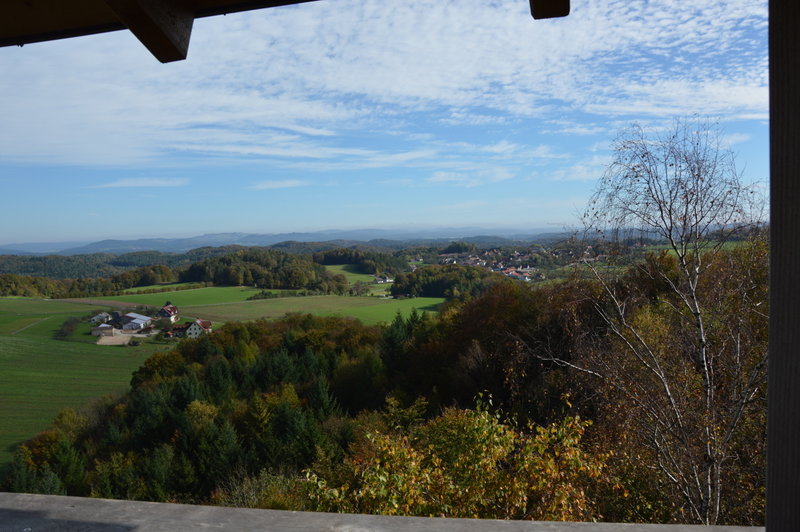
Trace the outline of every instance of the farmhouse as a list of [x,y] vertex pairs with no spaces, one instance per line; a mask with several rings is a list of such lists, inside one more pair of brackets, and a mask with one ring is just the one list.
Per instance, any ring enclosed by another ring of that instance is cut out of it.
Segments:
[[156,316],[158,318],[164,318],[169,319],[171,323],[177,322],[179,318],[178,313],[177,307],[171,304],[168,304],[161,308],[158,312]]
[[181,338],[185,337],[188,338],[197,338],[204,334],[208,334],[212,332],[212,321],[198,319],[193,322],[187,323],[173,327],[171,334],[172,337]]
[[198,319],[189,325],[186,331],[186,337],[191,338],[197,338],[203,334],[207,334],[212,332],[212,325],[211,321]]

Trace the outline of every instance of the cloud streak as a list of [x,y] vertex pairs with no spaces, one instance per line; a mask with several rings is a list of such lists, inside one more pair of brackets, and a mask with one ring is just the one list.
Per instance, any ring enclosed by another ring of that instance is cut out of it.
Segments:
[[303,180],[289,179],[287,180],[282,180],[264,181],[254,184],[249,188],[253,190],[274,190],[292,188],[307,186],[309,183]]
[[167,179],[151,178],[125,178],[111,182],[92,186],[88,188],[151,188],[174,187],[182,187],[190,184],[190,180],[186,178],[171,178]]

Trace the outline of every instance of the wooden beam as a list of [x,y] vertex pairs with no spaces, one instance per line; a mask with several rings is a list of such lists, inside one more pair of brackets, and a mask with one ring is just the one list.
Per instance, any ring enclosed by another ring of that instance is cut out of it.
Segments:
[[148,49],[157,59],[163,63],[182,60],[187,57],[189,43],[194,17],[194,11],[180,0],[105,0],[107,5],[113,10],[120,20]]
[[800,25],[800,10],[795,2],[783,0],[769,0],[770,160],[770,303],[768,407],[767,496],[766,527],[769,532],[800,530],[800,505],[797,498],[800,493],[800,313],[797,306],[800,301],[800,208],[800,149],[800,41],[797,36]]
[[534,19],[541,19],[561,17],[566,17],[570,12],[570,0],[530,0],[530,5],[531,13]]

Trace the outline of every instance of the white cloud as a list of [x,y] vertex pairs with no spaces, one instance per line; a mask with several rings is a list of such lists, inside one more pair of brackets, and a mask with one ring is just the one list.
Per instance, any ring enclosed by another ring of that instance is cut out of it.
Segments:
[[551,180],[564,181],[591,181],[600,178],[605,170],[613,160],[610,155],[594,155],[594,156],[565,168],[553,171],[550,175]]
[[167,179],[151,178],[124,178],[109,183],[99,184],[88,188],[145,188],[168,187],[181,187],[189,184],[190,180],[186,178],[171,178]]
[[306,186],[310,183],[302,180],[289,179],[287,180],[282,180],[264,181],[253,184],[250,188],[254,190],[270,190],[292,188]]
[[745,142],[751,139],[752,135],[747,134],[743,133],[732,133],[724,136],[723,141],[727,146],[733,146],[733,145]]
[[[589,125],[572,118],[557,130],[560,135],[604,135],[610,119],[699,112],[742,119],[767,116],[766,0],[708,0],[688,5],[677,0],[573,0],[572,15],[562,20],[532,21],[525,1],[415,0],[387,5],[380,0],[343,0],[274,8],[196,21],[188,61],[160,66],[130,33],[123,32],[0,50],[0,69],[15,82],[0,85],[4,128],[0,128],[0,158],[10,161],[104,165],[147,164],[170,157],[172,151],[289,159],[331,159],[368,169],[432,158],[422,147],[409,147],[402,153],[422,155],[405,160],[400,152],[343,152],[341,136],[368,126],[377,132],[418,112],[431,126],[552,129],[552,121],[579,112],[593,116]],[[498,132],[486,145],[497,155],[516,153],[519,143]],[[550,121],[549,127],[533,122],[540,117]],[[226,143],[224,135],[244,140]]]
[[435,184],[452,184],[470,188],[478,186],[510,180],[514,178],[514,174],[508,169],[502,167],[471,171],[456,172],[448,171],[436,171],[426,180],[430,183]]

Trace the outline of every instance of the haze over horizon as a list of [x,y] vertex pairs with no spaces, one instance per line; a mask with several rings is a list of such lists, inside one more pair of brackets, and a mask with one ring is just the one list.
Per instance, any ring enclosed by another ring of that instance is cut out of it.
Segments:
[[572,226],[610,158],[610,145],[619,130],[634,121],[655,129],[670,125],[672,118],[698,114],[718,119],[747,182],[764,182],[768,175],[767,1],[710,0],[688,4],[679,1],[573,0],[570,18],[534,22],[526,1],[416,0],[399,3],[344,0],[334,3],[324,1],[196,20],[187,62],[160,65],[128,31],[0,49],[0,68],[7,83],[0,85],[0,182],[2,197],[0,244],[189,236],[223,232],[278,233],[332,229],[438,227],[519,227],[519,232]]

